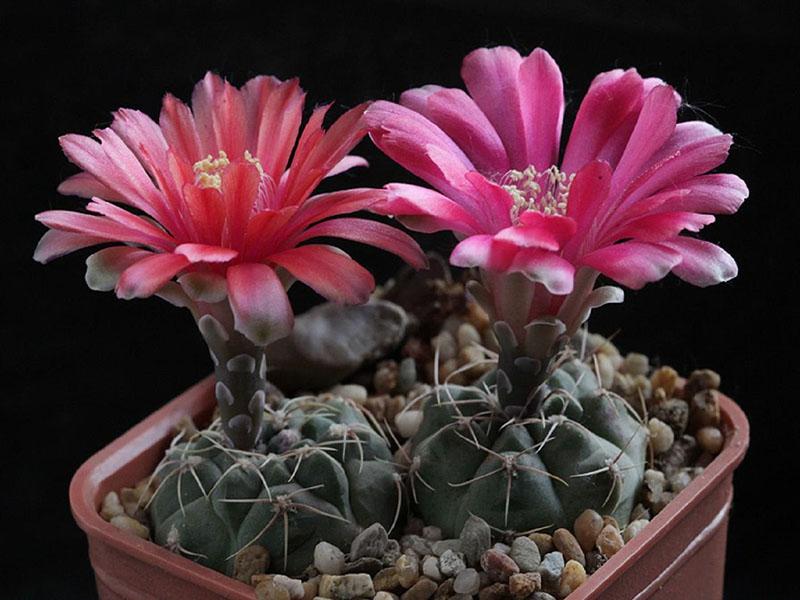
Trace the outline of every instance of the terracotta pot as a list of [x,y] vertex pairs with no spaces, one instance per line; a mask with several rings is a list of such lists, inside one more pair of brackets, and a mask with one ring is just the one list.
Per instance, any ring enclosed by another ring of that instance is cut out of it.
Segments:
[[[207,421],[213,409],[212,378],[207,378],[186,391],[92,457],[78,469],[70,484],[70,501],[74,518],[88,536],[90,560],[95,572],[99,596],[103,600],[191,600],[219,599],[254,600],[253,588],[117,529],[99,517],[98,509],[106,493],[128,486],[149,475],[162,456],[178,420],[188,413],[198,422]],[[727,444],[719,456],[633,540],[611,559],[568,599],[573,600],[601,599],[605,600],[652,599],[712,600],[722,598],[728,514],[733,490],[733,472],[744,456],[749,440],[748,422],[739,407],[729,398],[721,396],[721,405]]]

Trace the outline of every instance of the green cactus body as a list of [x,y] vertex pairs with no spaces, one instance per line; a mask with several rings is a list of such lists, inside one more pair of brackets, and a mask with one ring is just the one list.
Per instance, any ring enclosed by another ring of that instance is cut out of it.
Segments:
[[223,573],[232,574],[235,554],[251,544],[260,544],[269,550],[273,570],[296,575],[312,563],[315,544],[324,540],[346,550],[360,529],[378,521],[390,530],[400,512],[401,488],[389,447],[355,405],[339,398],[299,399],[286,401],[278,410],[267,410],[257,452],[238,451],[224,445],[225,436],[218,425],[172,445],[156,475],[161,484],[148,509],[156,542]]
[[425,403],[423,422],[411,442],[414,495],[425,523],[440,526],[445,536],[457,536],[470,514],[480,516],[498,530],[522,532],[540,528],[571,527],[576,517],[587,507],[614,516],[623,527],[627,522],[643,477],[647,439],[646,431],[623,400],[598,388],[597,380],[587,364],[571,359],[547,378],[543,400],[532,414],[509,417],[498,402],[490,379],[475,388],[456,387],[442,388]]

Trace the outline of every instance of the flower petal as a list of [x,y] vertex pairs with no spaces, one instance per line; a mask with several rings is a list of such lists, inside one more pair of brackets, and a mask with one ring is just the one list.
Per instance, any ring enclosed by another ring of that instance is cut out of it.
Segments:
[[325,177],[332,177],[345,172],[353,168],[360,167],[368,167],[369,165],[368,161],[362,157],[354,155],[346,155],[326,173]]
[[527,161],[541,171],[557,163],[559,154],[561,131],[564,109],[563,79],[558,66],[551,56],[543,49],[538,48],[522,61],[519,70],[520,103],[525,125],[525,131],[527,142]]
[[225,277],[216,273],[197,271],[184,274],[178,278],[178,283],[187,296],[195,301],[212,304],[223,301],[227,298],[227,281]]
[[86,172],[80,172],[64,180],[57,188],[58,192],[64,195],[72,195],[88,199],[97,196],[107,200],[120,201],[124,201],[124,199],[110,188],[102,183],[94,176]]
[[55,230],[48,230],[42,237],[37,245],[33,256],[34,260],[43,264],[77,250],[106,242],[106,238],[77,233]]
[[613,243],[619,240],[629,238],[649,242],[659,242],[676,236],[684,230],[695,232],[699,231],[705,226],[715,221],[715,216],[690,212],[674,211],[676,212],[664,212],[646,215],[629,221],[609,234],[600,244],[607,243]]
[[201,146],[199,136],[196,129],[193,115],[188,106],[170,94],[166,94],[163,100],[161,112],[159,118],[159,125],[171,151],[188,164],[193,164],[201,158]]
[[59,210],[53,210],[40,213],[35,216],[36,220],[53,229],[103,238],[108,241],[115,241],[140,244],[167,251],[171,250],[173,244],[166,244],[162,238],[153,236],[147,232],[119,223],[105,217],[83,214],[71,211]]
[[289,334],[292,330],[294,319],[293,312],[283,285],[275,271],[267,265],[255,263],[244,263],[231,266],[226,274],[229,299],[234,316],[235,328],[256,345],[264,346]]
[[248,81],[242,89],[248,120],[249,135],[253,136],[248,147],[259,160],[265,173],[275,181],[279,180],[285,169],[297,138],[302,118],[305,95],[297,79],[281,81],[273,77],[259,76]]
[[565,172],[574,173],[590,161],[595,160],[614,133],[634,111],[638,111],[642,101],[643,87],[642,79],[634,68],[624,71],[618,69],[596,75],[580,106],[566,147],[562,167]]
[[704,287],[727,281],[737,276],[738,268],[734,259],[724,250],[716,245],[703,240],[680,236],[660,244],[680,253],[681,257],[681,262],[672,269],[673,273],[685,281],[693,285]]
[[410,184],[393,183],[386,186],[388,193],[386,201],[372,206],[370,210],[379,214],[397,217],[404,225],[413,230],[428,233],[444,230],[450,230],[456,233],[471,235],[484,230],[483,226],[463,207],[445,196],[433,190]]
[[111,291],[115,289],[122,273],[128,268],[139,261],[154,254],[148,251],[126,246],[116,246],[101,250],[89,256],[86,260],[86,267],[85,280],[89,288],[95,291]]
[[512,243],[496,239],[491,235],[484,234],[471,236],[461,241],[454,249],[450,257],[451,264],[460,267],[478,267],[494,271],[504,272],[508,270],[520,248]]
[[372,104],[365,114],[365,118],[372,140],[385,154],[447,196],[460,203],[464,195],[462,190],[466,184],[464,176],[468,171],[474,171],[475,167],[459,147],[438,127],[419,113],[399,105],[383,101],[379,101]]
[[142,259],[125,269],[117,282],[116,293],[119,298],[126,299],[131,299],[135,297],[147,297],[156,293],[178,273],[190,264],[189,260],[181,255],[170,253],[158,253]]
[[295,248],[270,256],[270,260],[283,267],[296,278],[327,299],[336,302],[352,304],[359,304],[367,301],[375,285],[372,275],[344,252],[332,246],[312,244]]
[[191,243],[184,243],[176,247],[174,252],[186,257],[192,263],[198,263],[202,262],[209,263],[224,263],[229,262],[237,257],[239,253],[235,250],[230,248],[203,244]]
[[562,295],[570,293],[573,288],[575,269],[571,263],[554,253],[536,248],[529,248],[521,251],[516,255],[509,270],[522,273],[531,280],[542,283],[551,294]]
[[475,50],[466,56],[462,64],[461,75],[470,94],[500,136],[508,155],[511,168],[523,169],[528,166],[527,157],[527,135],[520,95],[519,74],[522,59],[517,51],[509,47],[496,47],[491,49],[483,48]]
[[582,264],[592,267],[621,284],[633,289],[639,289],[647,283],[659,280],[665,276],[677,265],[681,262],[681,254],[661,244],[653,244],[633,241],[629,241],[604,247],[592,252],[581,259]]
[[461,89],[453,88],[446,88],[430,85],[405,91],[400,97],[401,104],[423,115],[436,125],[459,146],[479,171],[483,173],[503,173],[509,170],[509,161],[503,144],[493,126],[471,97]]
[[412,266],[418,269],[425,267],[427,260],[424,253],[416,242],[407,234],[397,228],[375,221],[358,218],[337,218],[320,223],[308,229],[296,241],[301,242],[316,237],[333,237],[355,241],[371,245],[396,254]]

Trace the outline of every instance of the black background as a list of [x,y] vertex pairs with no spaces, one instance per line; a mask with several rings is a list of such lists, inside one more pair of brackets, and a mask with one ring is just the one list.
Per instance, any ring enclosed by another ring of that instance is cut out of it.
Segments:
[[[209,371],[208,356],[189,316],[158,300],[124,302],[88,290],[83,283],[83,251],[43,268],[30,259],[42,229],[32,215],[48,208],[77,207],[77,199],[59,197],[54,188],[75,170],[58,150],[57,135],[108,125],[110,111],[125,105],[157,116],[161,95],[168,90],[187,100],[194,82],[211,68],[240,85],[253,75],[299,76],[312,104],[336,99],[338,110],[369,98],[394,98],[406,88],[427,83],[459,85],[460,58],[478,46],[509,44],[526,53],[541,44],[558,60],[567,81],[569,119],[592,77],[599,71],[630,66],[673,83],[688,103],[681,117],[709,119],[737,137],[726,169],[745,178],[752,194],[738,215],[723,218],[705,232],[705,238],[722,244],[739,260],[740,276],[731,283],[700,291],[671,278],[628,296],[624,306],[602,309],[593,318],[593,328],[607,334],[619,328],[618,344],[656,356],[682,370],[708,365],[723,374],[723,388],[747,410],[752,426],[751,449],[736,476],[736,496],[729,536],[726,598],[787,598],[796,552],[789,550],[798,511],[786,485],[796,478],[797,369],[794,349],[798,328],[796,295],[798,226],[797,143],[797,20],[790,2],[672,3],[596,2],[460,2],[285,3],[176,2],[21,4],[3,8],[3,92],[2,179],[3,343],[2,444],[3,470],[0,519],[3,525],[0,596],[12,598],[95,598],[84,538],[68,514],[67,487],[72,473],[83,460]],[[373,166],[338,185],[377,185],[409,177],[365,142],[361,149]],[[373,249],[352,249],[381,281],[397,269],[398,261]],[[446,252],[451,244],[447,236],[421,238],[425,246]],[[310,293],[297,294],[298,308],[314,300]]]

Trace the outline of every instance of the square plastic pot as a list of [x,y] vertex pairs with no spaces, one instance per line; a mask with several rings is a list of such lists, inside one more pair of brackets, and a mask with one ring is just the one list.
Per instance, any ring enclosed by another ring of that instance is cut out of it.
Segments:
[[[95,572],[99,597],[103,600],[194,600],[217,599],[254,600],[253,588],[168,551],[152,543],[119,530],[103,520],[97,512],[107,492],[129,486],[149,475],[162,456],[172,435],[174,425],[187,413],[197,422],[207,421],[213,410],[213,379],[208,377],[189,389],[86,461],[75,474],[70,485],[70,503],[75,520],[88,537],[90,561]],[[721,454],[637,536],[571,595],[568,600],[640,600],[651,599],[714,600],[723,598],[723,586],[728,515],[733,493],[733,472],[743,458],[749,441],[749,423],[740,408],[729,398],[721,396],[721,410],[726,442]]]

